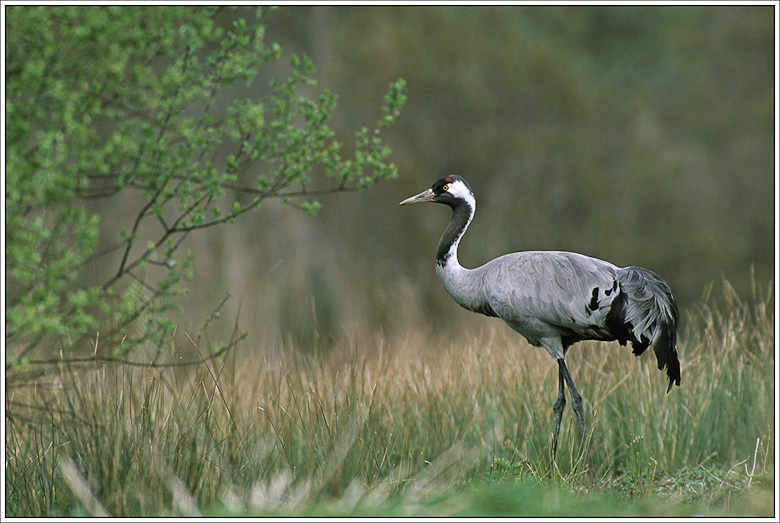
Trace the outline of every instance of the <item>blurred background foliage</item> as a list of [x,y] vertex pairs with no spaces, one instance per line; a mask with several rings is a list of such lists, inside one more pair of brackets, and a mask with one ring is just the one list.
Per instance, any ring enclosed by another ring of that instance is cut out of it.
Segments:
[[[727,278],[742,295],[750,294],[753,281],[763,290],[773,277],[775,248],[774,21],[773,6],[526,6],[481,7],[407,6],[286,6],[263,17],[266,40],[281,45],[283,59],[262,69],[270,78],[285,67],[291,54],[310,56],[316,69],[313,97],[326,88],[339,96],[329,122],[338,141],[351,143],[354,130],[376,119],[388,83],[404,77],[409,99],[395,124],[382,132],[400,176],[361,193],[322,197],[323,209],[315,219],[275,201],[229,225],[200,231],[183,245],[196,253],[188,297],[181,300],[177,334],[182,342],[197,329],[226,292],[233,293],[212,336],[216,342],[230,334],[235,318],[249,333],[249,350],[287,345],[322,346],[342,339],[359,340],[358,333],[389,333],[412,329],[461,335],[485,320],[456,307],[439,284],[433,270],[433,252],[450,214],[442,207],[398,208],[398,202],[450,173],[462,174],[474,189],[480,209],[461,246],[461,262],[470,268],[510,251],[551,249],[576,251],[623,265],[642,265],[659,273],[669,282],[683,309],[696,301],[710,284]],[[137,200],[117,196],[109,202],[84,202],[102,217],[97,249],[115,242]],[[260,78],[250,86],[236,84],[214,102],[216,106],[266,90],[268,78]],[[81,278],[100,282],[103,268],[93,264]]]
[[362,324],[385,328],[426,328],[459,336],[484,320],[453,305],[433,273],[433,252],[450,214],[445,208],[397,208],[397,203],[447,174],[458,173],[469,179],[478,201],[477,215],[461,246],[461,263],[472,268],[504,253],[519,250],[554,249],[577,251],[622,265],[641,264],[665,276],[684,308],[697,301],[708,286],[727,278],[743,296],[751,293],[751,268],[758,286],[765,289],[774,271],[774,84],[774,24],[772,7],[726,6],[301,7],[282,8],[268,23],[268,35],[290,52],[309,54],[317,66],[317,79],[341,95],[333,129],[350,129],[362,121],[386,83],[401,76],[407,81],[408,101],[395,126],[386,133],[400,176],[357,197],[341,196],[325,201],[322,214],[314,221],[282,209],[271,225],[267,215],[255,215],[256,223],[224,246],[219,264],[231,280],[227,288],[245,288],[244,306],[271,307],[262,315],[279,318],[289,328],[308,329],[317,315],[319,333],[340,331],[345,318],[360,318]]

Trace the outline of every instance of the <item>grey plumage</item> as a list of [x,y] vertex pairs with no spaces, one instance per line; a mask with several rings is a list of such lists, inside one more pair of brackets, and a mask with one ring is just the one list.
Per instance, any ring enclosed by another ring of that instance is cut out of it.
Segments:
[[428,202],[442,203],[452,207],[452,218],[440,240],[436,253],[436,271],[445,289],[457,303],[468,310],[499,318],[535,346],[542,347],[559,363],[559,392],[554,407],[553,452],[556,448],[562,412],[566,402],[564,384],[569,388],[591,470],[595,474],[586,439],[582,401],[565,363],[566,352],[571,345],[582,340],[618,341],[622,346],[631,341],[634,355],[640,355],[652,344],[660,370],[666,368],[669,381],[667,392],[680,383],[680,368],[676,348],[677,306],[669,286],[654,272],[638,267],[618,267],[608,262],[571,252],[547,251],[518,252],[498,257],[475,269],[467,269],[458,264],[457,247],[475,213],[476,201],[468,184],[462,177],[454,175],[437,181],[430,189],[405,200],[401,204]]

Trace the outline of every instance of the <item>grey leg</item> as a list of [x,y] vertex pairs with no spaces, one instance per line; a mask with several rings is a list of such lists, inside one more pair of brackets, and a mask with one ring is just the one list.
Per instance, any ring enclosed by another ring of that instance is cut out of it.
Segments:
[[559,375],[558,379],[559,389],[557,399],[553,405],[554,419],[553,442],[553,459],[555,458],[557,451],[558,437],[562,416],[566,403],[564,379],[562,368],[559,362]]
[[572,378],[566,366],[565,362],[562,358],[558,359],[559,371],[568,386],[572,401],[572,406],[578,421],[582,437],[582,444],[594,480],[594,484],[598,487],[598,481],[596,476],[595,469],[589,449],[583,408],[583,401],[573,382]]

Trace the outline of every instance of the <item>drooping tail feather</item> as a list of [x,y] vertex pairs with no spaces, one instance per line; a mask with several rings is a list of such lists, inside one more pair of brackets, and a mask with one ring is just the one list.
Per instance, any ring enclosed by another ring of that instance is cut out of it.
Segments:
[[666,368],[669,379],[668,393],[674,384],[680,386],[680,366],[676,346],[677,337],[678,309],[673,295],[667,283],[654,272],[640,267],[631,266],[618,270],[617,277],[620,293],[613,303],[607,319],[607,326],[622,346],[631,340],[634,355],[641,355],[648,346],[652,344],[658,363],[659,370]]

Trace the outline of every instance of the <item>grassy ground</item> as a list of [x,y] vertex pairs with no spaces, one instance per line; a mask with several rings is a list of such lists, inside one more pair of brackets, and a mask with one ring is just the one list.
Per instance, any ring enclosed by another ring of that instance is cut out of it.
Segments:
[[617,344],[583,343],[570,351],[569,366],[586,403],[590,442],[602,489],[595,491],[579,454],[579,433],[571,409],[565,412],[558,457],[551,461],[550,434],[557,373],[545,352],[530,347],[500,323],[485,319],[481,331],[454,344],[420,332],[353,335],[326,352],[304,353],[291,347],[274,356],[244,350],[206,367],[159,369],[129,367],[67,368],[6,390],[6,516],[167,515],[538,516],[775,516],[774,469],[774,313],[771,296],[744,303],[730,293],[725,307],[702,306],[688,312],[681,338],[682,386],[665,395],[666,375],[658,371],[649,351],[639,360]]

